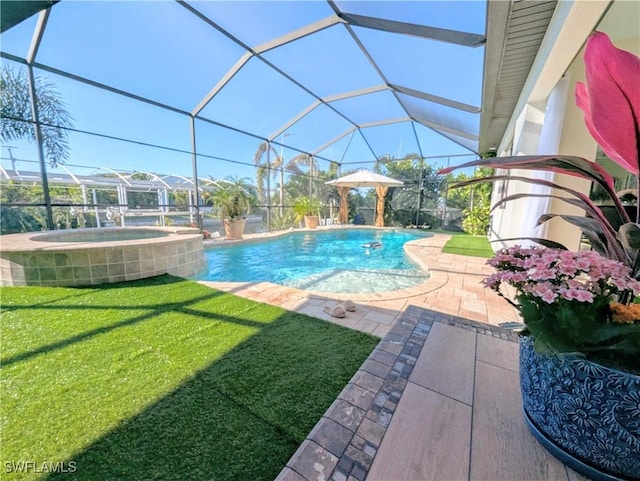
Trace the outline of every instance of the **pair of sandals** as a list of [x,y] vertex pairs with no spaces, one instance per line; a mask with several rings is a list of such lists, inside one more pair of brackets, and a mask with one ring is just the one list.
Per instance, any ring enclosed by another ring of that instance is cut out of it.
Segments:
[[346,300],[343,304],[337,304],[333,306],[325,306],[323,310],[328,314],[333,317],[340,318],[344,318],[347,311],[352,312],[356,311],[356,306],[354,302],[350,300]]

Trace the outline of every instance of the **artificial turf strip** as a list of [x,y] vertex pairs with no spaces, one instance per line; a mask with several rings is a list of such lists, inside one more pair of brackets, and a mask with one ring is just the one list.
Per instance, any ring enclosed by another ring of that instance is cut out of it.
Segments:
[[323,321],[217,291],[191,281],[163,276],[152,279],[93,288],[2,288],[1,459],[3,469],[8,462],[75,463],[75,472],[49,476],[45,473],[12,474],[9,479],[149,480],[153,479],[200,480],[272,480],[378,342],[376,338]]
[[442,249],[442,252],[477,257],[490,258],[494,256],[494,253],[486,237],[487,236],[477,236],[466,234],[458,234],[452,236]]

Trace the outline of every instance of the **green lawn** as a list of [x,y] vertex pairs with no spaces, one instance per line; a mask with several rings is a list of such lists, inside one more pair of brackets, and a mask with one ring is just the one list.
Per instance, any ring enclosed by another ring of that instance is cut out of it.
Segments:
[[494,253],[486,237],[487,236],[476,236],[464,233],[453,233],[449,232],[448,234],[454,234],[444,247],[443,252],[462,255],[478,257],[490,258],[494,256]]
[[[1,446],[2,470],[11,462],[32,461],[39,463],[73,462],[75,473],[60,474],[46,479],[119,480],[184,479],[195,480],[272,480],[378,342],[376,338],[315,319],[206,288],[194,282],[166,276],[95,288],[2,288]],[[32,472],[27,475],[10,474],[6,479],[34,479],[48,476]]]

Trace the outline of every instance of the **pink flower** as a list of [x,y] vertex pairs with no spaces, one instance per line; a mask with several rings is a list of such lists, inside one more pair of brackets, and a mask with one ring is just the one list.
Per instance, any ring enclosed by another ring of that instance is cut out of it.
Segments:
[[517,272],[512,275],[511,281],[517,283],[519,283],[524,282],[528,280],[528,275],[524,272]]
[[554,292],[552,284],[543,282],[541,283],[537,283],[531,286],[531,293],[537,297],[539,297],[543,300],[548,303],[552,303],[558,295]]
[[606,34],[599,32],[594,32],[587,42],[584,56],[586,67],[587,86],[578,82],[576,89],[576,104],[583,110],[588,130],[609,157],[631,173],[638,174],[639,170],[638,146],[640,145],[640,89],[637,82],[640,77],[640,59],[629,52],[616,48]]
[[558,257],[561,263],[573,263],[576,259],[575,253],[570,251],[563,251],[559,253]]
[[577,291],[576,289],[575,297],[577,301],[592,303],[595,297],[593,293],[589,291],[578,289]]
[[515,288],[518,294],[533,299],[538,299],[550,304],[557,302],[580,302],[593,303],[596,299],[606,301],[612,300],[615,295],[627,290],[640,293],[640,282],[632,278],[630,269],[621,262],[605,258],[593,251],[573,252],[547,248],[531,248],[523,249],[516,246],[497,254],[493,259],[501,261],[492,263],[497,271],[484,281],[485,286],[499,292],[501,285],[505,283]]
[[610,283],[617,287],[620,291],[627,289],[629,283],[629,279],[624,277],[611,277],[610,279]]
[[637,295],[640,293],[640,281],[638,281],[634,279],[633,279],[628,282],[628,288],[632,290],[636,296]]
[[541,297],[542,300],[550,304],[554,301],[557,296],[558,295],[554,292],[550,290],[547,290]]
[[556,271],[552,269],[542,268],[536,266],[529,271],[529,276],[531,280],[547,280],[556,278]]
[[561,274],[569,276],[575,276],[577,272],[577,271],[582,270],[577,268],[577,263],[575,263],[572,258],[572,260],[571,261],[565,262],[558,265],[557,268],[558,272]]
[[588,291],[582,289],[578,289],[572,288],[571,289],[561,288],[559,291],[562,297],[567,300],[576,300],[580,302],[587,302],[592,303],[594,299],[594,294]]
[[588,273],[591,267],[591,262],[588,258],[584,257],[586,258],[580,258],[576,259],[575,264],[575,269],[583,271]]
[[490,288],[496,290],[500,285],[502,277],[502,273],[498,272],[493,274],[487,278],[483,280],[483,283],[485,287]]

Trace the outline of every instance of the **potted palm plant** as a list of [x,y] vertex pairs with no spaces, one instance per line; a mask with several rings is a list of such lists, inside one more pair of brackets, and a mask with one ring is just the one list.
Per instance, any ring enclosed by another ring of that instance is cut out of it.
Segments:
[[254,204],[256,198],[253,186],[248,178],[241,178],[230,176],[221,181],[218,181],[210,197],[224,226],[226,239],[242,239],[247,215]]
[[[489,263],[498,271],[485,281],[486,286],[499,292],[502,284],[516,289],[514,303],[524,322],[520,327],[520,378],[525,420],[541,443],[564,462],[593,479],[639,479],[640,465],[640,305],[634,303],[640,290],[640,208],[630,215],[615,190],[613,178],[602,166],[579,157],[552,155],[488,158],[454,167],[480,166],[501,169],[528,169],[563,173],[596,182],[609,198],[617,223],[583,193],[547,180],[512,176],[508,177],[560,190],[567,195],[531,194],[556,198],[584,209],[586,216],[545,214],[538,220],[540,224],[557,217],[579,227],[591,243],[592,252],[570,252],[560,244],[544,239],[530,239],[546,247],[527,248],[516,246],[501,250]],[[586,126],[608,157],[637,177],[640,170],[640,57],[614,46],[606,33],[595,32],[588,40],[584,54],[587,84],[577,83],[576,103],[584,112]],[[500,174],[464,182],[458,186],[508,178]],[[492,207],[523,197],[527,194],[515,194],[504,198]],[[440,171],[443,175],[454,169],[448,168]],[[640,198],[640,181],[635,197]]]
[[321,207],[321,203],[317,198],[304,196],[298,199],[294,204],[294,212],[295,212],[297,221],[300,222],[304,219],[305,225],[306,228],[313,229],[317,228],[319,221],[319,211]]

